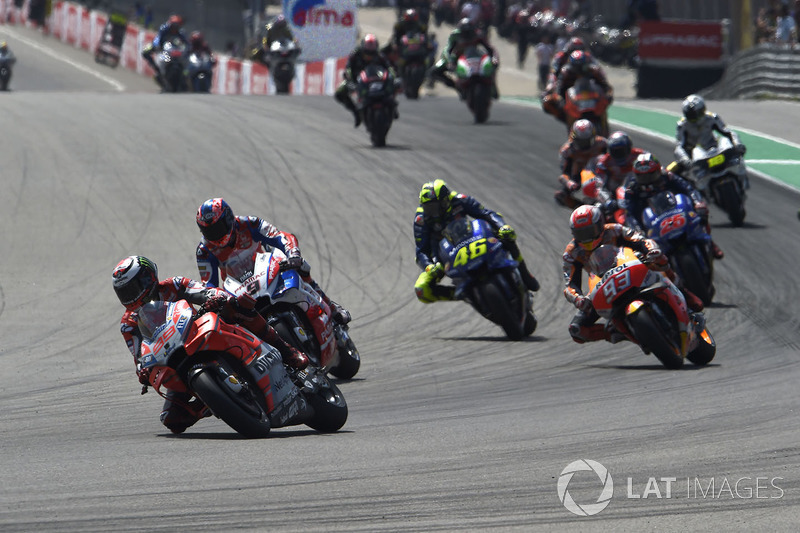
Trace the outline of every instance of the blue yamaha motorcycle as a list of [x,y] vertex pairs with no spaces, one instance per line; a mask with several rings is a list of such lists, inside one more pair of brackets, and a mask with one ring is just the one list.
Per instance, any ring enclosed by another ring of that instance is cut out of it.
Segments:
[[443,262],[446,275],[453,280],[455,287],[455,298],[467,301],[484,317],[502,327],[509,339],[518,340],[533,333],[538,324],[533,311],[533,294],[526,289],[518,269],[518,264],[504,248],[486,221],[460,217],[450,223],[444,230],[439,245],[439,258]]
[[713,264],[710,249],[711,238],[705,230],[700,216],[694,211],[691,199],[685,195],[664,191],[648,200],[648,206],[644,209],[642,217],[643,226],[648,237],[656,241],[661,249],[667,256],[673,269],[683,280],[687,288],[702,300],[705,305],[711,304],[715,291],[713,280]]

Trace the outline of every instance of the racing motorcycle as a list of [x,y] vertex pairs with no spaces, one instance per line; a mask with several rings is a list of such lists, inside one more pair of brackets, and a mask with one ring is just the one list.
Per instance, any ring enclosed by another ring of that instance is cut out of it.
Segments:
[[609,223],[616,223],[624,225],[626,220],[625,201],[625,185],[632,174],[631,172],[622,182],[624,184],[619,186],[613,191],[609,191],[602,179],[598,176],[589,167],[581,171],[581,182],[580,193],[583,197],[578,200],[585,204],[592,204],[597,205],[601,208]]
[[427,40],[425,34],[420,32],[409,32],[402,36],[399,49],[399,55],[402,59],[403,63],[402,75],[403,87],[406,98],[411,99],[417,99],[427,71],[429,54]]
[[692,179],[699,190],[712,198],[714,203],[726,212],[729,219],[734,226],[742,226],[746,214],[744,205],[746,196],[746,190],[749,186],[746,167],[742,156],[727,137],[721,137],[717,145],[707,149],[697,145],[692,152],[692,167],[691,171]]
[[188,57],[187,70],[187,74],[191,90],[196,93],[210,93],[212,84],[214,63],[210,54],[203,52],[191,52]]
[[494,82],[496,67],[488,53],[484,50],[476,46],[468,46],[458,58],[455,69],[455,82],[458,92],[466,102],[469,109],[473,114],[475,123],[483,123],[488,120],[492,96],[492,87]]
[[163,84],[164,92],[169,92],[173,93],[182,92],[186,92],[188,88],[185,74],[186,66],[187,46],[179,39],[176,38],[164,43],[160,52],[157,57],[157,63]]
[[4,91],[8,90],[8,86],[12,75],[12,67],[16,61],[15,55],[8,51],[4,53],[0,53],[0,90]]
[[376,147],[383,147],[386,143],[386,137],[394,119],[394,110],[396,105],[395,96],[395,77],[388,68],[377,64],[369,64],[359,73],[355,87],[358,108],[370,137],[372,145]]
[[449,223],[443,231],[438,256],[444,263],[445,274],[453,281],[455,288],[455,298],[467,301],[484,317],[502,327],[509,339],[518,340],[535,332],[537,322],[533,309],[533,294],[526,289],[518,269],[518,264],[504,248],[486,221],[467,217],[459,217]]
[[685,195],[664,191],[649,199],[648,205],[644,210],[642,216],[643,227],[648,237],[656,241],[669,259],[672,267],[683,280],[687,288],[700,298],[706,306],[710,304],[715,292],[713,281],[713,264],[710,250],[711,238],[705,230],[701,218],[694,210],[692,200]]
[[247,295],[256,300],[255,308],[287,343],[306,353],[322,370],[342,379],[352,379],[360,369],[360,356],[350,336],[348,327],[334,322],[331,309],[313,287],[304,281],[296,270],[281,270],[281,262],[287,258],[280,249],[269,247],[266,251],[256,253],[253,264],[240,271],[234,269],[223,282],[223,288],[238,298]]
[[699,366],[707,365],[716,354],[715,342],[705,325],[705,319],[702,313],[689,314],[683,294],[664,274],[652,270],[629,249],[603,244],[590,257],[592,275],[589,279],[590,292],[589,296],[596,312],[618,331],[641,348],[646,353],[653,353],[667,369],[680,369],[686,359]]
[[608,137],[609,131],[607,110],[609,106],[609,101],[605,92],[594,79],[584,76],[580,76],[572,87],[567,90],[564,99],[564,109],[566,116],[566,123],[568,132],[570,131],[574,122],[581,119],[588,119],[594,126],[597,134],[604,137]]
[[299,371],[285,366],[277,349],[265,343],[242,327],[226,323],[215,312],[201,308],[197,314],[186,299],[175,302],[156,301],[145,304],[139,312],[139,324],[144,338],[138,363],[143,370],[149,370],[149,383],[162,397],[167,397],[162,388],[194,395],[215,415],[243,436],[254,438],[267,436],[272,428],[303,424],[321,432],[335,432],[346,423],[348,408],[341,392],[314,363]]
[[290,85],[295,76],[297,58],[302,51],[292,39],[280,39],[272,42],[266,55],[269,71],[276,89],[276,94],[288,94],[290,90]]

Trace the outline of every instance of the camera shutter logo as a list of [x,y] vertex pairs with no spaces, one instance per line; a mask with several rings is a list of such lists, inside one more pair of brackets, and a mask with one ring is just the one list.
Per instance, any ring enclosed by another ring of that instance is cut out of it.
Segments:
[[[587,459],[582,459],[568,464],[561,473],[557,485],[557,491],[560,500],[567,510],[578,516],[591,516],[597,514],[607,507],[613,495],[613,480],[605,467],[601,464],[595,461]],[[585,504],[581,505],[575,502],[568,491],[568,486],[574,474],[580,471],[593,471],[598,477],[603,485],[602,492],[595,503]]]

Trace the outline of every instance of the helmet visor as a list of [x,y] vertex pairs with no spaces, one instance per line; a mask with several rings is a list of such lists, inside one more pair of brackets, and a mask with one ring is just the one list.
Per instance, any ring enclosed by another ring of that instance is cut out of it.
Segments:
[[126,306],[130,305],[136,302],[144,295],[152,281],[144,276],[137,276],[124,285],[120,287],[115,286],[114,289],[121,303]]
[[660,170],[655,170],[647,173],[635,174],[635,178],[638,183],[642,185],[652,185],[656,183],[661,174]]
[[207,226],[200,226],[201,232],[205,239],[210,242],[219,242],[229,235],[232,229],[228,219],[230,217],[222,216],[218,220]]
[[422,205],[424,217],[427,218],[431,218],[435,219],[440,217],[442,213],[441,204],[437,201],[429,201]]
[[573,236],[578,243],[582,245],[585,243],[592,243],[598,239],[602,233],[602,225],[597,225],[593,224],[588,226],[573,228]]

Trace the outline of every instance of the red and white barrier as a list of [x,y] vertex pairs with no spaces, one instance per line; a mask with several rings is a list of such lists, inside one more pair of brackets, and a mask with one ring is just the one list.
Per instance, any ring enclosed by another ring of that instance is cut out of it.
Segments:
[[[71,2],[55,0],[48,25],[44,30],[63,42],[94,54],[96,48],[108,19],[108,14],[94,10],[87,10],[84,6]],[[227,55],[218,55],[218,62],[214,72],[212,91],[217,94],[271,95],[276,92],[267,68],[262,64],[234,58]],[[344,58],[330,58],[324,61],[297,64],[295,78],[290,87],[291,94],[332,95],[342,79],[346,62]],[[152,41],[157,33],[129,23],[121,51],[120,66],[146,76],[153,76],[153,71],[141,56],[141,50]],[[16,8],[12,0],[0,0],[0,24],[34,26],[27,18],[29,0],[25,0],[22,8]]]

